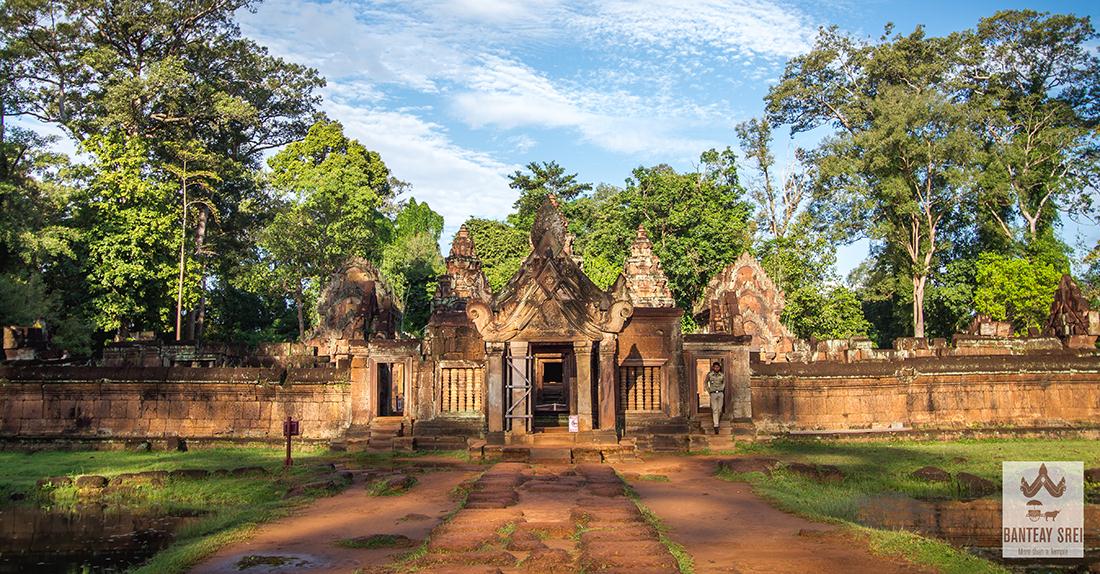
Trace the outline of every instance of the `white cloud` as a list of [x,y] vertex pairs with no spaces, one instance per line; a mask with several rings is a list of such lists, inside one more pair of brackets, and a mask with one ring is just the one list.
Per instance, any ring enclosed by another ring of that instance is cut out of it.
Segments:
[[[242,30],[281,56],[317,68],[327,79],[325,111],[344,124],[348,134],[380,152],[396,176],[413,184],[412,193],[445,215],[449,233],[471,214],[499,218],[509,211],[515,195],[507,186],[507,174],[517,167],[487,152],[507,141],[506,153],[525,153],[537,143],[524,129],[564,131],[564,138],[540,135],[541,148],[554,154],[553,142],[582,141],[632,163],[640,157],[662,161],[691,161],[703,149],[720,145],[712,135],[716,126],[732,123],[736,115],[730,103],[711,92],[714,82],[729,86],[751,77],[752,69],[803,50],[814,33],[805,16],[794,10],[756,0],[615,0],[596,5],[575,0],[336,0],[326,1],[266,0],[255,13],[239,12]],[[435,110],[451,114],[484,138],[483,143],[458,145]]]
[[507,140],[514,150],[521,154],[529,151],[535,147],[538,143],[535,139],[523,134],[510,137]]
[[593,14],[584,15],[581,20],[587,28],[602,35],[610,41],[625,42],[673,50],[677,54],[688,57],[704,57],[703,48],[710,47],[742,55],[791,57],[805,51],[813,34],[814,26],[798,10],[762,0],[615,0],[600,3]]
[[358,4],[342,0],[320,3],[289,0],[272,0],[261,5],[257,13],[237,12],[246,35],[260,39],[275,52],[319,69],[333,84],[347,78],[356,78],[378,84],[393,84],[429,93],[437,91],[439,80],[459,76],[464,67],[465,55],[445,38],[436,33],[432,23],[418,20],[410,15],[383,10],[372,4]]
[[625,92],[608,93],[577,87],[560,89],[547,78],[521,63],[494,56],[486,56],[467,82],[468,90],[453,96],[452,101],[454,112],[468,125],[475,128],[494,126],[505,129],[529,127],[574,129],[586,141],[610,151],[651,156],[673,154],[677,159],[690,158],[704,149],[718,145],[714,141],[675,135],[676,129],[697,120],[703,110],[697,109],[681,110],[657,98],[653,101]]
[[429,204],[444,216],[446,227],[444,242],[448,242],[451,235],[470,216],[502,218],[510,211],[516,193],[508,187],[507,175],[519,167],[497,161],[489,155],[465,149],[454,144],[441,126],[424,120],[409,112],[384,110],[365,106],[326,101],[325,110],[330,116],[340,119],[348,136],[358,140],[370,149],[378,151],[394,175],[412,184],[411,195]]

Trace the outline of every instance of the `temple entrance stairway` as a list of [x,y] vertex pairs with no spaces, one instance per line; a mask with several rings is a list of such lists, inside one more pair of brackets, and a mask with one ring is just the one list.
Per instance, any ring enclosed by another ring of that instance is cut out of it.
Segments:
[[402,436],[404,429],[404,419],[400,416],[375,416],[370,423],[367,449],[371,451],[386,451],[393,450],[394,446],[394,438]]
[[711,418],[707,417],[696,420],[691,430],[690,441],[690,447],[691,451],[707,450],[716,451],[733,449],[737,441],[751,441],[754,436],[754,428],[751,419],[745,419],[727,420],[721,421],[716,434]]

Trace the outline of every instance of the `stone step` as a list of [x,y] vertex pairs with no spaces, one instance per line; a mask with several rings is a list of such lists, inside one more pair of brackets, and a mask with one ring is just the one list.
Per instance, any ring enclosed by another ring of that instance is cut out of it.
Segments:
[[500,460],[506,462],[512,462],[538,464],[572,464],[633,461],[638,460],[634,445],[599,445],[591,444],[568,447],[554,447],[523,445],[495,445],[485,444],[481,441],[477,441],[470,446],[469,452],[472,458],[480,460]]
[[534,463],[551,464],[555,463],[562,464],[570,464],[572,461],[572,450],[569,448],[556,448],[534,447],[530,449],[528,458],[529,462]]
[[691,451],[708,450],[714,451],[719,450],[730,450],[734,448],[736,443],[732,436],[726,435],[691,435],[690,440],[690,447]]

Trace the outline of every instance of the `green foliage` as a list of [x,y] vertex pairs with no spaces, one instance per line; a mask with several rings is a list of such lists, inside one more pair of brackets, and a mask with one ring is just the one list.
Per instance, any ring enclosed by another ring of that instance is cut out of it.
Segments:
[[[908,323],[918,335],[924,335],[925,299],[929,305],[928,335],[947,336],[970,316],[976,252],[989,251],[1055,263],[1066,251],[1053,236],[1060,210],[1080,217],[1096,214],[1092,191],[1100,179],[1095,125],[1100,115],[1094,96],[1100,84],[1100,60],[1091,46],[1098,36],[1087,17],[1018,10],[1002,11],[980,21],[976,28],[940,37],[928,37],[920,26],[909,35],[895,35],[889,25],[879,42],[866,42],[832,28],[822,30],[811,53],[791,59],[782,78],[767,95],[768,121],[788,124],[795,134],[828,125],[836,131],[808,156],[817,172],[815,199],[810,209],[817,227],[842,240],[865,235],[883,246],[875,251],[878,278],[892,277],[870,300],[881,337]],[[767,152],[763,122],[741,125],[739,134],[752,150]],[[890,307],[907,302],[914,307],[909,319]],[[959,263],[959,241],[970,244],[967,263]],[[770,155],[748,154],[766,160],[760,165],[769,165]]]
[[381,271],[398,299],[403,302],[404,313],[401,331],[417,335],[421,335],[431,315],[431,299],[435,292],[437,276],[446,271],[438,243],[443,227],[443,218],[425,203],[419,203],[413,198],[401,208],[396,217],[394,241],[384,248]]
[[853,291],[839,286],[822,293],[819,286],[807,286],[795,290],[787,295],[787,304],[784,310],[783,321],[799,338],[830,339],[841,339],[859,336],[867,336],[872,326],[864,317],[860,302]]
[[768,275],[780,288],[789,293],[802,288],[819,287],[834,278],[833,268],[836,262],[836,248],[821,234],[817,233],[811,228],[807,217],[803,217],[791,228],[792,232],[784,237],[774,237],[758,241],[756,251],[762,267]]
[[105,4],[81,0],[5,2],[0,19],[4,40],[13,61],[7,113],[30,114],[45,122],[58,123],[81,141],[92,135],[119,130],[159,142],[182,141],[197,136],[213,148],[238,158],[254,158],[260,151],[296,140],[313,121],[319,98],[313,91],[324,84],[314,70],[273,57],[262,47],[241,37],[233,13],[254,3],[250,0],[204,3],[170,0]]
[[584,258],[582,268],[586,275],[600,288],[605,290],[611,287],[618,277],[622,270],[622,265],[617,266],[611,262],[604,256],[599,254]]
[[92,321],[103,330],[128,329],[164,330],[167,326],[174,296],[173,287],[177,269],[173,253],[178,252],[177,215],[173,208],[175,189],[149,167],[149,147],[140,139],[116,134],[109,136],[94,136],[85,141],[83,148],[94,157],[94,171],[80,200],[77,218],[83,228],[87,254],[85,266],[91,293]]
[[621,269],[639,224],[645,227],[669,279],[669,286],[680,307],[688,308],[700,295],[711,276],[751,246],[752,226],[752,206],[742,199],[744,192],[739,183],[734,153],[728,148],[722,151],[710,150],[701,154],[699,171],[678,173],[667,165],[636,168],[623,189],[605,187],[598,191],[586,216],[579,218],[584,233],[578,233],[571,220],[571,231],[577,234],[577,249],[585,258],[600,257],[616,269]]
[[253,288],[241,288],[230,283],[220,283],[208,293],[209,307],[209,329],[205,335],[208,340],[255,345],[262,342],[274,342],[293,340],[297,333],[295,310],[281,293],[273,294],[269,286],[257,285]]
[[515,213],[508,215],[508,223],[521,230],[526,231],[530,229],[537,211],[547,197],[553,195],[563,202],[574,200],[582,194],[592,190],[592,184],[576,182],[577,174],[566,174],[564,168],[553,161],[550,162],[532,162],[525,166],[529,174],[518,170],[509,176],[509,186],[521,193],[514,205]]
[[472,238],[478,255],[482,262],[482,268],[492,290],[497,293],[519,269],[530,248],[527,234],[506,223],[480,218],[470,218],[465,223]]
[[792,123],[796,132],[831,122],[837,133],[826,138],[814,155],[819,173],[815,212],[823,223],[894,246],[906,258],[898,260],[912,280],[913,324],[915,336],[924,337],[924,295],[927,278],[937,267],[936,257],[945,249],[944,230],[955,226],[971,193],[979,142],[972,131],[956,128],[972,124],[972,113],[958,101],[955,88],[947,81],[962,65],[958,59],[963,43],[960,37],[928,38],[920,27],[908,36],[890,34],[889,26],[880,44],[867,44],[840,33],[834,28],[821,31],[812,53],[791,60],[781,80],[768,94],[768,112],[774,121]]
[[393,224],[381,213],[392,201],[390,174],[379,155],[344,135],[341,123],[321,120],[312,126],[304,139],[287,146],[269,160],[271,186],[288,197],[259,236],[262,259],[257,276],[278,286],[282,293],[292,296],[299,311],[299,335],[304,334],[306,309],[312,309],[315,298],[306,296],[315,291],[350,258],[359,257],[378,263],[393,234]]
[[[301,138],[316,118],[322,80],[314,70],[273,57],[264,48],[241,36],[233,15],[253,2],[247,0],[208,4],[165,0],[103,4],[81,0],[28,0],[0,5],[0,65],[6,84],[0,92],[0,117],[27,116],[61,127],[97,158],[94,164],[77,168],[83,175],[82,188],[59,212],[72,215],[68,226],[36,225],[35,246],[25,242],[18,248],[22,254],[39,258],[35,272],[45,273],[51,289],[63,286],[62,303],[71,317],[87,314],[93,325],[105,329],[126,324],[142,328],[163,329],[173,298],[163,297],[161,250],[173,251],[178,265],[180,241],[163,242],[167,213],[176,213],[176,233],[185,232],[185,303],[197,321],[196,307],[210,310],[214,319],[231,315],[233,311],[202,304],[205,288],[228,284],[255,255],[256,233],[269,222],[271,203],[255,174],[264,151]],[[198,177],[200,186],[189,186],[192,214],[180,230],[179,176],[184,169]],[[127,156],[143,158],[119,173],[102,173]],[[179,161],[194,149],[204,152],[201,165]],[[53,232],[67,227],[71,236],[63,238]],[[162,188],[174,174],[176,189]],[[128,225],[134,237],[124,237]]]
[[935,274],[927,292],[927,334],[931,337],[940,337],[950,339],[953,334],[961,332],[965,329],[973,316],[976,261],[973,257],[960,257],[945,264],[942,270]]
[[308,257],[296,257],[294,263],[302,276],[324,276],[336,271],[347,258],[357,256],[379,262],[382,248],[390,239],[391,226],[380,211],[392,199],[388,169],[377,152],[369,151],[357,141],[347,138],[340,123],[332,121],[320,121],[311,127],[305,139],[290,144],[270,159],[271,183],[276,190],[289,194],[292,214],[275,218],[274,225],[285,232],[292,227],[298,228],[292,235],[298,248],[308,253]]
[[0,282],[4,287],[0,292],[0,325],[37,325],[44,327],[54,344],[77,354],[86,354],[90,349],[92,330],[79,303],[86,298],[81,281],[69,281],[68,273],[81,277],[77,266],[80,232],[71,221],[69,211],[74,193],[66,175],[69,169],[68,159],[47,149],[53,140],[22,129],[8,126],[0,139]]
[[423,233],[428,234],[435,242],[440,239],[444,225],[443,216],[436,212],[425,202],[418,203],[415,198],[411,198],[402,205],[395,218],[394,225],[394,237],[398,238]]
[[1082,262],[1087,266],[1078,281],[1083,294],[1089,302],[1091,308],[1100,308],[1100,241],[1087,255]]
[[1030,327],[1043,328],[1049,313],[1054,293],[1063,274],[1051,264],[1029,259],[1009,257],[993,253],[982,253],[978,260],[976,270],[977,284],[974,297],[975,308],[978,313],[985,314],[996,320],[1011,321],[1017,333],[1025,334]]
[[993,227],[1010,243],[1031,244],[1037,240],[1057,221],[1058,209],[1077,216],[1095,214],[1092,191],[1100,180],[1100,167],[1094,159],[1100,151],[1095,129],[1100,112],[1095,106],[1095,93],[1100,87],[1100,60],[1093,46],[1098,37],[1088,17],[1034,12],[1030,10],[1002,11],[981,20],[975,30],[966,33],[973,55],[967,66],[967,88],[973,90],[970,102],[979,117],[984,148],[980,206],[997,224]]

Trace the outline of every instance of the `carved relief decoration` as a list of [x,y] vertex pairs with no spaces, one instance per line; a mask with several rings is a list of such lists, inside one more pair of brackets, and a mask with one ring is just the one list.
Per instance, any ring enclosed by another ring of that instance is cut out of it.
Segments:
[[635,307],[660,308],[670,308],[675,306],[675,301],[668,286],[668,281],[659,258],[653,253],[652,244],[643,226],[639,225],[628,257],[624,266],[624,271],[620,274],[612,288],[613,293],[626,295]]
[[605,333],[618,333],[634,309],[628,298],[601,290],[584,273],[572,255],[566,220],[553,202],[548,200],[540,207],[531,230],[532,250],[518,271],[495,297],[473,297],[466,303],[466,312],[486,341],[524,340],[528,341],[600,340]]
[[464,311],[466,302],[470,299],[483,299],[489,296],[490,292],[487,280],[482,270],[481,260],[477,256],[475,245],[467,227],[462,225],[452,241],[450,253],[446,259],[446,274],[439,277],[436,293],[433,299],[433,311]]
[[320,295],[318,306],[320,321],[307,339],[322,340],[364,340],[370,338],[394,338],[400,321],[401,312],[379,272],[369,261],[359,258],[353,258],[343,265],[340,271],[335,274]]
[[785,347],[785,342],[793,338],[793,334],[781,323],[780,319],[785,303],[784,295],[750,254],[745,252],[732,264],[725,268],[710,280],[702,298],[695,306],[694,313],[701,322],[705,332],[753,336],[753,348],[768,352]]

